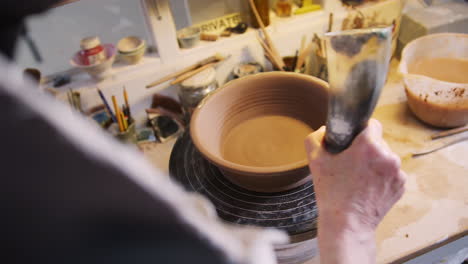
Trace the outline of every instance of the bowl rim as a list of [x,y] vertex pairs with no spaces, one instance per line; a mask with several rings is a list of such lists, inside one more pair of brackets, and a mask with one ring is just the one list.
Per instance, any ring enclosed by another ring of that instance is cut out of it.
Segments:
[[410,78],[430,79],[431,81],[452,84],[467,85],[467,83],[462,83],[450,82],[437,79],[433,78],[429,76],[419,74],[409,73],[408,68],[408,64],[406,61],[408,50],[412,49],[414,45],[415,46],[420,42],[429,39],[448,37],[453,37],[468,38],[468,34],[462,33],[443,32],[441,33],[437,33],[425,35],[412,40],[405,46],[401,52],[400,61],[397,69],[400,74],[405,78],[412,77]]
[[301,160],[291,163],[279,166],[259,167],[243,165],[228,161],[218,157],[209,151],[203,146],[199,140],[199,135],[194,122],[199,116],[201,110],[206,103],[220,95],[227,89],[236,83],[244,81],[248,79],[252,79],[278,77],[285,77],[289,78],[292,77],[315,83],[327,92],[329,91],[329,87],[328,83],[316,77],[308,75],[292,72],[275,72],[262,72],[232,80],[222,86],[211,93],[200,102],[193,112],[190,124],[190,134],[192,141],[199,152],[206,158],[217,166],[220,166],[222,169],[243,174],[257,175],[270,174],[277,174],[300,169],[308,165],[308,161],[307,157]]

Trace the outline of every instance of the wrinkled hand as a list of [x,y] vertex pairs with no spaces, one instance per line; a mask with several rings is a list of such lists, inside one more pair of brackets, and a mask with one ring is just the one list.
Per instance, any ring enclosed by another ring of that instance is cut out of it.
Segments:
[[323,140],[325,132],[325,126],[308,136],[305,142],[309,160],[309,164],[314,184],[319,211],[319,215],[326,216],[328,221],[332,221],[351,230],[358,231],[374,231],[384,216],[403,194],[406,176],[404,172],[400,170],[400,158],[392,152],[382,137],[382,126],[377,120],[372,119],[365,130],[356,137],[349,148],[338,154],[330,154],[323,147]]
[[400,169],[400,158],[392,152],[382,137],[382,126],[377,120],[370,120],[368,127],[356,137],[349,148],[338,154],[330,154],[324,149],[323,142],[326,127],[321,128],[307,137],[305,143],[316,196],[319,213],[318,222],[318,241],[320,253],[320,260],[322,264],[373,264],[376,260],[376,253],[375,232],[376,228],[390,208],[399,200],[403,193],[406,176]]

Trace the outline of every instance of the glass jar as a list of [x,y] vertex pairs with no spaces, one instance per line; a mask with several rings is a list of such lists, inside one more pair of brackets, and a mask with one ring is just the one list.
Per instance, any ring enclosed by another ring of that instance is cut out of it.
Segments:
[[194,109],[207,95],[213,91],[218,88],[218,84],[216,80],[216,71],[212,66],[191,77],[181,83],[178,94],[181,104],[186,112],[191,113]]
[[287,17],[291,16],[292,12],[292,1],[290,0],[278,0],[276,3],[276,8],[275,8],[277,16],[280,17]]

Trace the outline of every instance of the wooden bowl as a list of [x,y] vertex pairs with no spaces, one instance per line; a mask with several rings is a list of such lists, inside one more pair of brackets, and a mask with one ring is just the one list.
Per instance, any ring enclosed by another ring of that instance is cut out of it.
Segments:
[[309,173],[307,158],[303,144],[305,137],[314,130],[325,124],[326,120],[328,97],[328,87],[327,83],[317,78],[296,73],[276,72],[268,72],[244,77],[230,82],[204,99],[193,113],[190,126],[191,136],[194,144],[204,157],[216,165],[231,182],[247,189],[263,192],[274,192],[288,190],[307,182]]

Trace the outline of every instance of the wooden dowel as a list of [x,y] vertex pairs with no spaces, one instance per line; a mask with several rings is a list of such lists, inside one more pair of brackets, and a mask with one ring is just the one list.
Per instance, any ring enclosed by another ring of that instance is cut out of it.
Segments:
[[116,98],[113,94],[112,99],[114,107],[114,110],[116,117],[118,121],[119,131],[121,132],[125,132],[124,127],[122,119]]
[[192,71],[186,73],[180,76],[169,84],[174,85],[180,83],[193,76],[199,73],[208,68],[216,65],[217,64],[216,62],[212,62],[204,65]]
[[[257,9],[253,0],[248,0],[251,8],[253,12],[263,34],[267,43],[267,44],[271,50],[274,57],[281,58],[268,33],[265,28],[265,26],[262,20],[261,19]],[[279,65],[281,69],[286,65],[284,63],[281,59]]]
[[434,134],[430,137],[433,139],[436,139],[452,135],[460,133],[467,131],[468,131],[468,125],[466,125],[464,126],[448,130]]
[[299,54],[296,66],[294,70],[297,71],[301,69],[308,55],[312,52],[314,43],[312,42],[310,42],[308,46]]
[[329,18],[327,32],[331,32],[332,31],[333,21],[333,13],[331,13],[329,14]]
[[209,63],[218,61],[223,59],[223,57],[217,54],[194,64],[176,72],[168,75],[158,80],[147,85],[146,88],[148,89],[163,83],[179,76],[186,73],[194,70],[204,65]]
[[265,44],[261,38],[257,35],[257,38],[262,47],[263,47],[265,54],[267,54],[270,59],[271,57],[271,60],[270,60],[274,66],[276,66],[280,71],[284,71],[284,64],[283,62],[283,67],[281,67],[281,63],[278,61],[282,61],[282,59],[280,58],[275,57],[275,56],[267,45],[268,44]]

